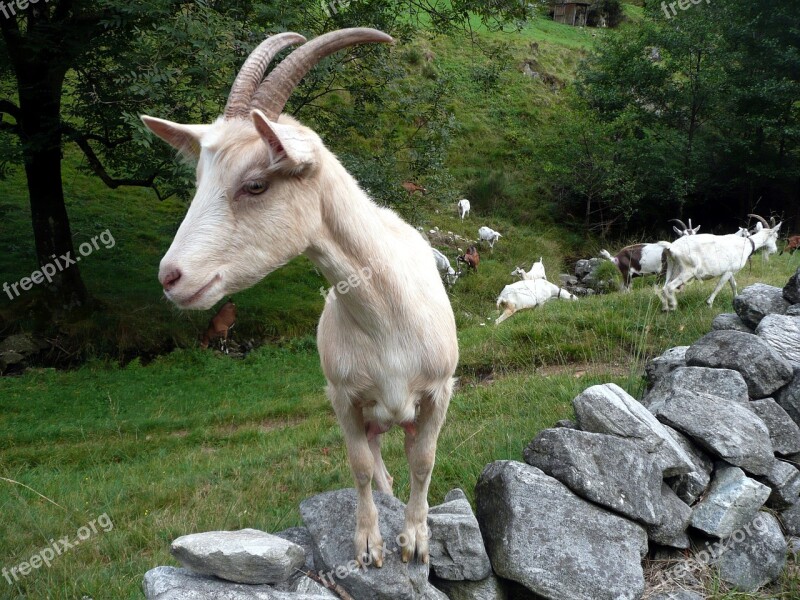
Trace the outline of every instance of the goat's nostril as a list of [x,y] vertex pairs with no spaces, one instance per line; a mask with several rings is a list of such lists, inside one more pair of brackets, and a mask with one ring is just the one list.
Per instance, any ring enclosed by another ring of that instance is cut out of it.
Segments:
[[182,275],[181,270],[176,268],[171,270],[161,277],[162,288],[166,291],[168,291],[175,286],[180,279]]

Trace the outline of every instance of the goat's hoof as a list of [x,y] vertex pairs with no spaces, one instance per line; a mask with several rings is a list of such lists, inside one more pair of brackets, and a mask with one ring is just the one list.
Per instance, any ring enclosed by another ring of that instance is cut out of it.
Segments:
[[355,536],[356,560],[360,567],[364,568],[373,565],[379,568],[383,566],[383,559],[384,553],[382,537],[376,527],[374,531],[370,532],[366,531],[357,531]]
[[411,561],[415,555],[419,558],[422,563],[427,564],[429,561],[429,550],[427,526],[423,524],[421,527],[407,526],[401,537],[401,560],[406,563]]

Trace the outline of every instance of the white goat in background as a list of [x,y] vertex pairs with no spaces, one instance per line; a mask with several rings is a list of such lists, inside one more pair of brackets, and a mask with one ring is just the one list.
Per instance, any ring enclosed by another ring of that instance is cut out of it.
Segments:
[[503,310],[503,314],[495,321],[496,326],[514,314],[518,310],[528,309],[543,304],[552,299],[557,298],[573,300],[577,300],[577,297],[560,287],[543,279],[524,280],[505,286],[497,299],[497,310]]
[[688,235],[696,235],[700,229],[701,225],[694,227],[692,225],[692,220],[691,218],[688,220],[689,224],[688,227],[685,223],[678,219],[671,219],[670,222],[676,222],[682,227],[680,228],[673,226],[673,229],[678,236],[680,237]]
[[[392,494],[392,480],[379,453],[381,434],[397,423],[406,430],[405,448],[409,464],[410,496],[405,513],[403,561],[415,556],[428,563],[427,495],[434,463],[437,440],[450,400],[458,354],[455,318],[426,240],[392,211],[375,205],[313,131],[281,112],[290,94],[306,73],[324,57],[340,49],[366,42],[392,43],[390,36],[372,29],[349,29],[324,34],[294,51],[262,80],[272,57],[288,46],[306,42],[298,33],[283,33],[268,38],[250,55],[235,80],[223,116],[210,125],[183,125],[145,116],[141,119],[156,135],[197,160],[197,192],[168,252],[161,261],[159,277],[167,298],[182,308],[209,309],[222,297],[251,286],[301,253],[308,257],[340,293],[328,296],[318,327],[318,347],[330,401],[342,429],[358,496],[354,552],[359,563],[383,565],[383,544],[371,488],[373,477],[379,491]],[[372,264],[392,266],[374,270]]]
[[522,267],[518,267],[510,274],[513,276],[518,276],[523,280],[527,280],[546,279],[545,269],[543,263],[543,257],[540,257],[539,261],[534,263],[529,271],[527,273]]
[[502,237],[500,233],[486,226],[479,227],[479,241],[486,241],[492,249],[495,242],[501,237]]
[[702,234],[682,237],[668,245],[664,253],[667,259],[667,269],[666,282],[662,290],[657,292],[662,301],[662,307],[664,311],[676,310],[677,300],[675,293],[681,286],[692,280],[704,280],[720,277],[719,282],[706,303],[710,306],[725,283],[729,282],[734,296],[738,293],[734,274],[743,268],[749,258],[759,249],[766,248],[768,252],[773,253],[777,251],[776,243],[781,224],[772,227],[759,215],[749,215],[761,221],[762,227],[749,237],[741,237],[735,234],[721,236]]
[[458,203],[458,207],[459,215],[462,221],[469,214],[471,207],[470,201],[467,199],[461,199]]
[[431,249],[435,259],[438,271],[448,284],[452,287],[458,278],[458,273],[453,269],[449,259],[441,252],[438,249],[431,247]]

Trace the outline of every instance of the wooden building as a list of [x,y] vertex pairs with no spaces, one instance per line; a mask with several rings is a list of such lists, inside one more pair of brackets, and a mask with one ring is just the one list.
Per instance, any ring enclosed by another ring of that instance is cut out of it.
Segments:
[[555,0],[553,4],[553,20],[556,22],[576,26],[586,26],[587,14],[591,2],[564,0]]

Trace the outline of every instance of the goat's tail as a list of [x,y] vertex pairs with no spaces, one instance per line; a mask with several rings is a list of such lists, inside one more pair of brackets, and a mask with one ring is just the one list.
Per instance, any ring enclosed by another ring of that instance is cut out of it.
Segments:
[[607,250],[603,249],[601,249],[599,253],[600,256],[610,261],[615,262],[615,257],[612,256]]

